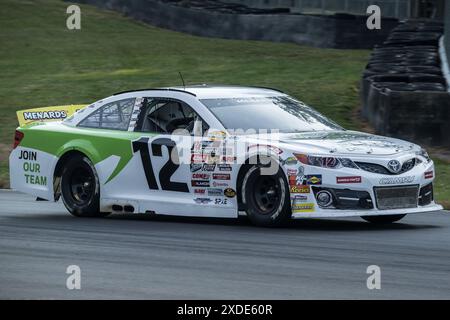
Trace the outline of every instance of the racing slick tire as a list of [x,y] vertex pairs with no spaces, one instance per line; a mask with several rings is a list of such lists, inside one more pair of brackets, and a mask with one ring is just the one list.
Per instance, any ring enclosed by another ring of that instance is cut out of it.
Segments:
[[61,178],[61,195],[64,205],[71,214],[77,217],[104,217],[110,213],[101,213],[99,209],[100,197],[100,191],[99,180],[92,162],[87,157],[80,155],[76,155],[67,160],[64,166]]
[[248,217],[254,225],[266,227],[272,227],[283,226],[290,220],[292,213],[291,211],[289,190],[287,182],[281,169],[279,167],[276,174],[270,175],[265,175],[261,174],[261,165],[253,165],[246,173],[242,182],[241,197]]
[[407,215],[405,214],[399,214],[397,215],[390,215],[370,216],[362,216],[361,218],[369,222],[376,224],[387,224],[399,221],[400,220]]

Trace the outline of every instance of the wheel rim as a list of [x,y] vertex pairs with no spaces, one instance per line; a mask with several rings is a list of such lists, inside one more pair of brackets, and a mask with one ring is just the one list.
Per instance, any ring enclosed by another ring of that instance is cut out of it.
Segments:
[[273,176],[259,176],[256,180],[254,185],[253,192],[253,196],[258,209],[260,213],[264,215],[272,213],[274,209],[278,208],[281,198],[280,196],[281,192],[281,187],[279,181]]
[[94,183],[94,179],[91,173],[88,169],[84,168],[77,168],[71,175],[70,183],[70,187],[71,195],[74,201],[78,204],[85,204],[90,201],[94,193],[95,186]]

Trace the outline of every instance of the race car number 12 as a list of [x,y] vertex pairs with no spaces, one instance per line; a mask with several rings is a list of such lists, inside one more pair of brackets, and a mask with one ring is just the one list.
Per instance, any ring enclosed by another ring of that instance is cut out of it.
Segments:
[[149,137],[141,137],[141,138],[132,142],[133,153],[139,152],[140,154],[146,179],[148,184],[149,189],[159,190],[152,164],[151,156],[158,157],[162,157],[162,146],[165,146],[168,150],[169,157],[167,162],[164,164],[159,173],[159,180],[162,190],[168,191],[189,192],[188,186],[186,183],[178,182],[171,182],[170,179],[179,166],[179,160],[172,157],[178,157],[177,147],[175,142],[168,138],[157,138],[151,142],[151,155],[149,148]]

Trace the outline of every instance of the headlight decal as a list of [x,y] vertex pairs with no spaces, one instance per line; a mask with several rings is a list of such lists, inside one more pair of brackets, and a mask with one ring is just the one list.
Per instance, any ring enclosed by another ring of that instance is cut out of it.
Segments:
[[344,167],[358,169],[356,165],[351,159],[345,158],[340,158],[324,156],[315,156],[303,154],[294,154],[298,161],[304,164],[325,168],[332,169],[336,169]]

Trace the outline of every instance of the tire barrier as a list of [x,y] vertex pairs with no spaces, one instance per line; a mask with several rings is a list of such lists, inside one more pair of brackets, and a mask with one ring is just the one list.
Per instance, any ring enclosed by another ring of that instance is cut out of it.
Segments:
[[385,88],[380,95],[378,108],[374,114],[374,126],[380,134],[387,135],[393,135],[416,141],[422,141],[429,145],[450,146],[450,112],[450,101],[448,92],[442,91],[395,91]]
[[332,15],[304,14],[293,13],[287,8],[263,9],[251,8],[241,4],[237,0],[233,3],[213,0],[137,0],[130,1],[120,0],[78,0],[77,2],[90,4],[116,11],[155,26],[172,30],[200,36],[230,39],[251,40],[259,40],[279,42],[290,42],[317,47],[348,49],[372,49],[374,45],[385,40],[391,30],[398,25],[398,19],[381,17],[382,29],[370,30],[366,26],[367,15],[336,14]]
[[362,104],[362,115],[374,128],[377,134],[400,137],[404,139],[423,142],[433,145],[441,145],[450,146],[450,96],[446,80],[443,76],[440,64],[439,49],[439,39],[443,32],[443,23],[418,20],[411,20],[401,24],[394,29],[383,44],[375,46],[362,77],[360,93]]

